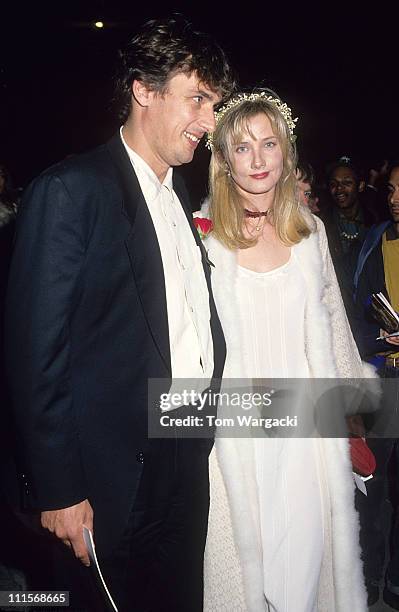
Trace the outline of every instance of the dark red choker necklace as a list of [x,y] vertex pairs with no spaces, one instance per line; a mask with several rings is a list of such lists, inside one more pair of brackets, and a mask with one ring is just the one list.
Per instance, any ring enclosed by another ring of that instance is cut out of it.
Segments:
[[245,217],[254,218],[266,217],[269,213],[269,209],[265,211],[256,211],[258,212],[247,210],[249,209],[244,208],[244,211]]

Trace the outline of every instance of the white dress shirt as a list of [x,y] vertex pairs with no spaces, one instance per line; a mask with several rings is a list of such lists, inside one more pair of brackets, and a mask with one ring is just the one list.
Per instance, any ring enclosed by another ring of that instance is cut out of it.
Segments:
[[201,252],[195,241],[182,206],[173,188],[173,168],[169,169],[162,184],[148,164],[134,151],[128,146],[123,137],[121,128],[121,137],[137,177],[152,220],[159,244],[163,265],[165,284],[172,372],[172,378],[211,378],[213,371],[213,345],[210,324],[209,294],[202,265]]

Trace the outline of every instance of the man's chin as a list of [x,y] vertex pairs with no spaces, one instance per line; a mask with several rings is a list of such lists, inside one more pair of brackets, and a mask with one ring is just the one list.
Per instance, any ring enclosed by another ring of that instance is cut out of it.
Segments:
[[351,204],[348,200],[344,200],[346,201],[335,201],[335,204],[338,209],[343,210],[350,208]]
[[190,163],[193,159],[194,155],[194,151],[190,151],[192,152],[185,152],[184,155],[179,156],[175,165],[182,165]]

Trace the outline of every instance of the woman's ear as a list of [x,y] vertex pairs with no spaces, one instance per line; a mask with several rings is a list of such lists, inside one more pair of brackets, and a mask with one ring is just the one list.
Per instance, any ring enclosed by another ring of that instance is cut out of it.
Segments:
[[220,152],[219,151],[216,155],[216,159],[220,170],[225,173],[229,176],[231,175],[231,171],[229,163],[225,156]]

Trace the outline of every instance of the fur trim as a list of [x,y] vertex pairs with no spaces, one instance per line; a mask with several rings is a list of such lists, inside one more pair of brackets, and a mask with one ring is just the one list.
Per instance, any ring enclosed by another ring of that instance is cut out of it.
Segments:
[[264,595],[263,572],[259,509],[258,490],[254,468],[253,444],[251,439],[217,438],[215,443],[218,460],[225,484],[230,507],[235,509],[231,514],[231,519],[235,541],[239,555],[243,580],[245,586],[244,591],[247,607],[246,612],[259,612],[265,609],[264,605],[265,599]]
[[242,378],[246,377],[245,367],[243,367],[248,361],[243,349],[245,345],[242,338],[243,325],[237,303],[238,286],[237,277],[238,270],[236,261],[237,255],[235,251],[230,251],[210,235],[203,243],[208,252],[209,258],[215,266],[211,272],[212,288],[217,309],[222,313],[221,322],[226,341],[227,351],[224,373],[224,378]]
[[[362,366],[346,317],[329,254],[323,224],[307,214],[317,230],[291,249],[298,260],[307,285],[307,300],[305,320],[305,334],[306,350],[311,376],[316,378],[361,377],[375,378],[375,373],[368,365]],[[323,562],[321,581],[323,588],[321,610],[334,610],[338,612],[365,612],[367,607],[358,540],[359,527],[354,505],[354,485],[352,477],[348,443],[346,439],[320,439],[327,490],[327,511],[331,526],[330,535],[332,539],[326,547],[329,556]],[[264,609],[263,590],[263,578],[260,571],[261,559],[259,501],[249,441],[241,439],[216,439],[216,449],[230,504],[234,536],[240,554],[248,611],[257,612]],[[212,285],[216,304],[226,338],[227,352],[225,377],[246,377],[245,365],[249,362],[243,352],[242,331],[243,327],[237,307],[238,290],[236,252],[227,250],[210,235],[204,243],[215,266],[212,270]]]
[[354,484],[351,474],[352,470],[349,451],[348,439],[324,439],[323,444],[326,460],[328,482],[330,491],[333,541],[333,565],[336,606],[337,612],[365,612],[367,608],[367,600],[361,563],[359,561],[361,553],[359,542],[359,521],[354,505]]
[[305,334],[306,350],[311,376],[317,378],[331,378],[337,376],[337,367],[333,358],[332,333],[330,322],[330,314],[324,300],[326,285],[326,280],[323,274],[322,261],[319,250],[317,233],[312,233],[309,237],[293,247],[293,251],[299,259],[301,270],[306,280],[308,297],[305,318]]

